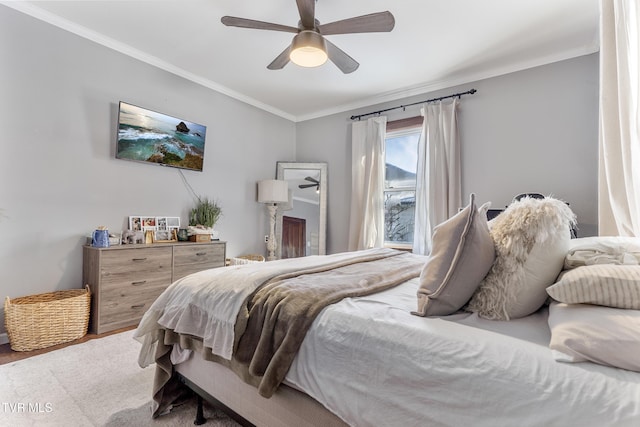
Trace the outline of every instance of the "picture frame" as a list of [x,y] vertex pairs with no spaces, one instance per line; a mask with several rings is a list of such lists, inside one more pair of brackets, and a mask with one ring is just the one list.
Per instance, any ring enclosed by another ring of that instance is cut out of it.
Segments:
[[150,217],[152,216],[148,217],[143,217],[141,218],[142,224],[142,229],[145,230],[156,230],[157,228],[157,221],[156,217]]
[[136,231],[142,231],[142,221],[141,216],[129,216],[129,230]]
[[161,231],[176,229],[180,228],[180,217],[168,217],[162,216],[160,217],[156,217],[156,230]]
[[156,217],[156,230],[159,231],[164,231],[168,230],[167,225],[167,217]]
[[177,234],[180,227],[180,217],[164,216],[138,215],[129,216],[129,230],[145,232],[145,241],[148,243],[155,243],[172,242],[177,241]]
[[161,231],[156,231],[154,237],[154,242],[170,241],[171,239],[171,234],[169,231],[165,230],[159,230]]

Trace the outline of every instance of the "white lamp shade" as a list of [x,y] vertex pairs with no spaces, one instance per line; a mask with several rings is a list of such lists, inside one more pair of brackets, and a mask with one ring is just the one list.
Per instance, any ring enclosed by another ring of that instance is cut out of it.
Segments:
[[282,203],[288,201],[288,185],[287,181],[281,180],[264,180],[258,182],[258,202],[263,203]]

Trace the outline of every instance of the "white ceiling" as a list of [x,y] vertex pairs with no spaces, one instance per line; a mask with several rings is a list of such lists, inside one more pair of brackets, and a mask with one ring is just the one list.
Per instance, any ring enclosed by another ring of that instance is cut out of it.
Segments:
[[326,36],[327,38],[359,62],[361,67],[352,74],[342,74],[331,62],[314,69],[305,69],[290,63],[283,70],[271,71],[265,67],[290,43],[293,35],[288,33],[228,27],[221,24],[220,17],[229,15],[276,23],[296,27],[299,19],[295,0],[188,0],[86,1],[2,1],[8,6],[273,113],[294,121],[300,121],[402,98],[598,51],[598,0],[318,0],[315,17],[322,23],[388,10],[395,16],[396,24],[393,32]]

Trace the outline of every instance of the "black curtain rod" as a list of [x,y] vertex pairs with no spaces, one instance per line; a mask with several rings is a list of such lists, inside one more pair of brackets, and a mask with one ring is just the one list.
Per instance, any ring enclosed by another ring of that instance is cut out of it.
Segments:
[[403,108],[410,106],[431,102],[438,101],[450,98],[461,97],[462,95],[473,94],[477,92],[474,88],[467,91],[445,96],[412,103],[398,106],[385,109],[372,112],[359,115],[354,115],[349,118],[352,120],[359,120],[363,117],[374,115],[393,110]]

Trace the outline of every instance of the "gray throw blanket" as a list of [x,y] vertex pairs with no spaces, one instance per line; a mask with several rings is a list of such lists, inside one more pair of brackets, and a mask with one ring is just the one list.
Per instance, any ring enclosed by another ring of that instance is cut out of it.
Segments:
[[235,336],[240,336],[233,357],[234,361],[245,367],[249,378],[244,378],[248,383],[257,384],[259,393],[265,397],[271,397],[286,375],[309,328],[319,313],[327,306],[348,297],[364,296],[385,290],[420,275],[424,260],[407,253],[396,252],[386,257],[346,265],[319,272],[305,272],[280,276],[264,285],[251,297],[246,306],[246,311],[240,312],[237,324],[241,328],[245,324],[244,332]]

